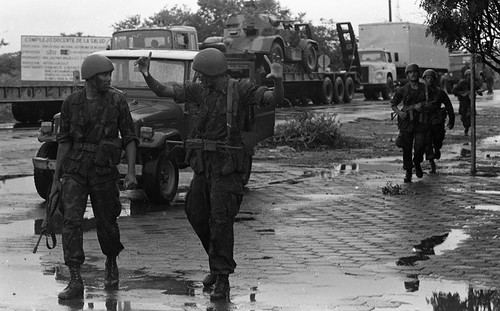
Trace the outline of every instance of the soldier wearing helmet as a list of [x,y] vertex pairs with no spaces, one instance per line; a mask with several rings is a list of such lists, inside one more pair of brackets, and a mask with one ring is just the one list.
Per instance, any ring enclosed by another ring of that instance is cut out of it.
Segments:
[[[395,144],[403,150],[403,168],[406,172],[404,182],[409,183],[412,179],[413,168],[414,166],[416,175],[419,179],[423,177],[423,172],[421,167],[426,147],[426,138],[429,126],[422,110],[423,105],[426,101],[425,90],[425,84],[419,82],[420,74],[420,69],[417,64],[411,63],[404,69],[408,80],[408,83],[397,90],[394,95],[391,101],[391,108],[397,116],[398,122],[399,134]],[[401,108],[397,107],[402,104]]]
[[58,147],[56,166],[51,189],[50,198],[60,193],[60,207],[64,216],[62,232],[62,241],[65,264],[69,267],[70,279],[68,286],[58,295],[60,300],[67,300],[83,296],[84,287],[79,268],[84,263],[83,236],[82,223],[89,195],[96,221],[98,240],[102,251],[106,256],[104,284],[105,288],[117,289],[119,280],[116,258],[124,247],[121,242],[117,219],[121,211],[117,183],[119,176],[117,165],[121,157],[122,149],[126,150],[128,169],[124,182],[126,188],[132,188],[137,184],[135,173],[136,149],[137,140],[127,102],[122,95],[110,90],[111,75],[114,68],[112,63],[107,57],[97,54],[92,54],[83,61],[80,74],[85,81],[84,89],[71,94],[64,101],[61,108],[60,129],[57,135]]
[[202,282],[205,287],[214,286],[210,294],[211,300],[229,299],[229,274],[233,273],[236,266],[233,256],[234,240],[233,224],[243,198],[243,180],[240,174],[246,170],[239,164],[244,163],[245,149],[242,138],[242,134],[248,115],[249,108],[258,105],[279,105],[283,101],[282,64],[272,63],[265,57],[271,71],[266,77],[274,79],[274,88],[261,87],[245,80],[238,81],[230,78],[227,74],[228,66],[225,55],[217,49],[207,48],[199,52],[195,57],[192,65],[199,79],[195,82],[187,81],[183,84],[170,83],[163,85],[150,76],[149,69],[151,55],[139,58],[136,62],[148,85],[159,96],[172,97],[178,101],[184,102],[186,100],[196,103],[198,107],[198,117],[194,128],[189,137],[213,141],[224,142],[232,146],[242,147],[240,151],[233,149],[224,151],[188,150],[186,160],[190,165],[194,173],[186,199],[185,209],[188,219],[199,238],[209,258],[210,272]]
[[[464,77],[455,84],[452,89],[452,93],[459,99],[459,112],[460,118],[464,128],[464,135],[467,136],[469,129],[471,125],[471,102],[470,97],[471,85],[471,69],[465,69],[464,72]],[[482,92],[479,90],[482,84],[476,76],[475,84],[474,97],[476,93],[482,96]]]
[[427,69],[423,74],[423,78],[426,84],[426,93],[427,109],[430,119],[430,127],[428,135],[428,142],[426,150],[426,155],[431,167],[430,173],[436,173],[436,167],[435,160],[441,158],[441,150],[446,133],[445,126],[446,117],[448,116],[448,129],[450,130],[454,128],[455,116],[452,104],[446,92],[436,86],[437,75],[435,71],[431,69]]

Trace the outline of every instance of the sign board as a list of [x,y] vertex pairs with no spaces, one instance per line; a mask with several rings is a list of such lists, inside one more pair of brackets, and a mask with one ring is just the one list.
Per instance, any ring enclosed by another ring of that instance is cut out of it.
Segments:
[[73,81],[73,71],[76,70],[80,71],[81,64],[88,55],[96,51],[105,50],[110,46],[110,37],[89,37],[67,36],[21,36],[21,80],[26,81]]

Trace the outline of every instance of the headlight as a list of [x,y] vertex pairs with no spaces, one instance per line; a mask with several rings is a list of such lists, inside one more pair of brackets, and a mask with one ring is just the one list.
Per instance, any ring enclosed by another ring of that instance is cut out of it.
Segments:
[[50,122],[45,121],[47,122],[42,122],[41,125],[40,129],[41,133],[46,134],[51,134],[53,131],[53,124],[54,123]]
[[149,140],[152,139],[152,138],[154,134],[153,129],[150,127],[141,127],[140,130],[140,136],[141,138]]
[[382,80],[384,78],[384,74],[380,72],[377,72],[376,75],[376,79],[378,80]]

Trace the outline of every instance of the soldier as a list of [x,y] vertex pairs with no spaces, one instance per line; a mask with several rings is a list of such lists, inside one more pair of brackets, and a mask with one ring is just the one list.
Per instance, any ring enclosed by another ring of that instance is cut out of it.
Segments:
[[[419,82],[420,72],[419,66],[412,63],[405,68],[406,75],[409,82],[405,85],[397,90],[391,101],[391,107],[398,117],[398,123],[399,133],[396,145],[403,149],[403,168],[406,172],[404,183],[410,183],[412,178],[412,169],[414,165],[417,178],[423,178],[423,172],[421,166],[426,146],[426,138],[429,127],[427,121],[423,119],[422,107],[426,103],[425,84]],[[398,108],[399,103],[403,103],[402,109]],[[413,161],[412,158],[412,150],[413,152]]]
[[[459,113],[461,117],[461,121],[464,127],[464,135],[467,136],[469,129],[471,125],[471,110],[470,91],[471,87],[470,85],[471,69],[467,69],[464,74],[464,78],[460,80],[457,84],[455,84],[452,90],[453,94],[458,97],[459,101]],[[482,84],[476,79],[475,84],[475,91],[479,90]],[[478,94],[482,96],[482,92],[479,91]]]
[[[242,146],[242,133],[249,106],[254,105],[280,104],[283,100],[282,65],[271,62],[265,57],[272,71],[266,77],[274,79],[274,90],[257,86],[245,80],[237,81],[229,78],[227,74],[227,60],[222,52],[213,48],[208,48],[198,52],[193,61],[193,68],[201,81],[193,82],[187,81],[183,84],[173,83],[161,84],[150,75],[149,68],[151,55],[139,58],[136,62],[148,85],[160,97],[171,97],[180,102],[187,100],[197,104],[198,110],[198,117],[194,128],[188,137],[224,142],[232,146]],[[188,219],[199,238],[209,258],[210,274],[202,281],[205,288],[215,285],[209,297],[214,300],[228,299],[230,290],[228,275],[233,273],[236,266],[233,256],[234,240],[233,224],[243,198],[243,181],[238,163],[242,163],[241,153],[236,151],[226,151],[188,150],[186,158],[194,173],[186,198],[185,209]],[[228,86],[233,85],[234,98],[238,98],[237,105],[226,102],[230,92]]]
[[62,301],[83,296],[84,287],[80,272],[80,267],[84,261],[82,221],[89,195],[96,222],[98,239],[102,251],[107,257],[105,265],[105,287],[117,289],[119,278],[116,258],[124,247],[121,242],[117,218],[121,212],[117,182],[119,175],[116,165],[120,161],[122,148],[126,150],[128,169],[124,182],[126,188],[132,188],[137,184],[135,173],[136,149],[137,141],[128,105],[124,97],[110,89],[111,74],[114,69],[112,62],[105,56],[94,54],[84,60],[81,67],[82,78],[86,80],[84,89],[69,95],[62,104],[60,130],[57,136],[58,145],[57,161],[51,191],[51,198],[60,188],[61,194],[61,210],[64,216],[62,235],[62,240],[65,263],[69,268],[71,278],[68,285],[58,296]]
[[449,130],[453,129],[455,120],[455,116],[452,104],[446,92],[436,86],[437,75],[435,71],[431,69],[427,69],[423,74],[423,78],[426,84],[426,99],[430,116],[430,125],[428,146],[429,150],[427,153],[431,168],[431,173],[436,173],[436,168],[435,159],[440,159],[441,155],[441,150],[445,136],[445,122],[447,114],[448,116],[448,124],[447,126]]

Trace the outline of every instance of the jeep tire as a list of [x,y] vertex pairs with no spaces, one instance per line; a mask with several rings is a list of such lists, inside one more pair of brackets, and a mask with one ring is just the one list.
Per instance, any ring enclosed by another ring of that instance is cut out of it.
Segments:
[[158,154],[158,156],[148,161],[144,164],[142,173],[144,190],[150,202],[157,203],[169,203],[173,200],[177,193],[179,178],[179,172],[178,165],[175,159],[166,155],[164,151]]
[[[36,168],[34,170],[34,179],[35,187],[40,197],[46,200],[48,199],[53,177],[53,172],[50,170],[44,170]],[[36,157],[45,158],[53,160],[57,159],[57,154],[58,144],[55,142],[44,142],[41,146],[37,152]]]

